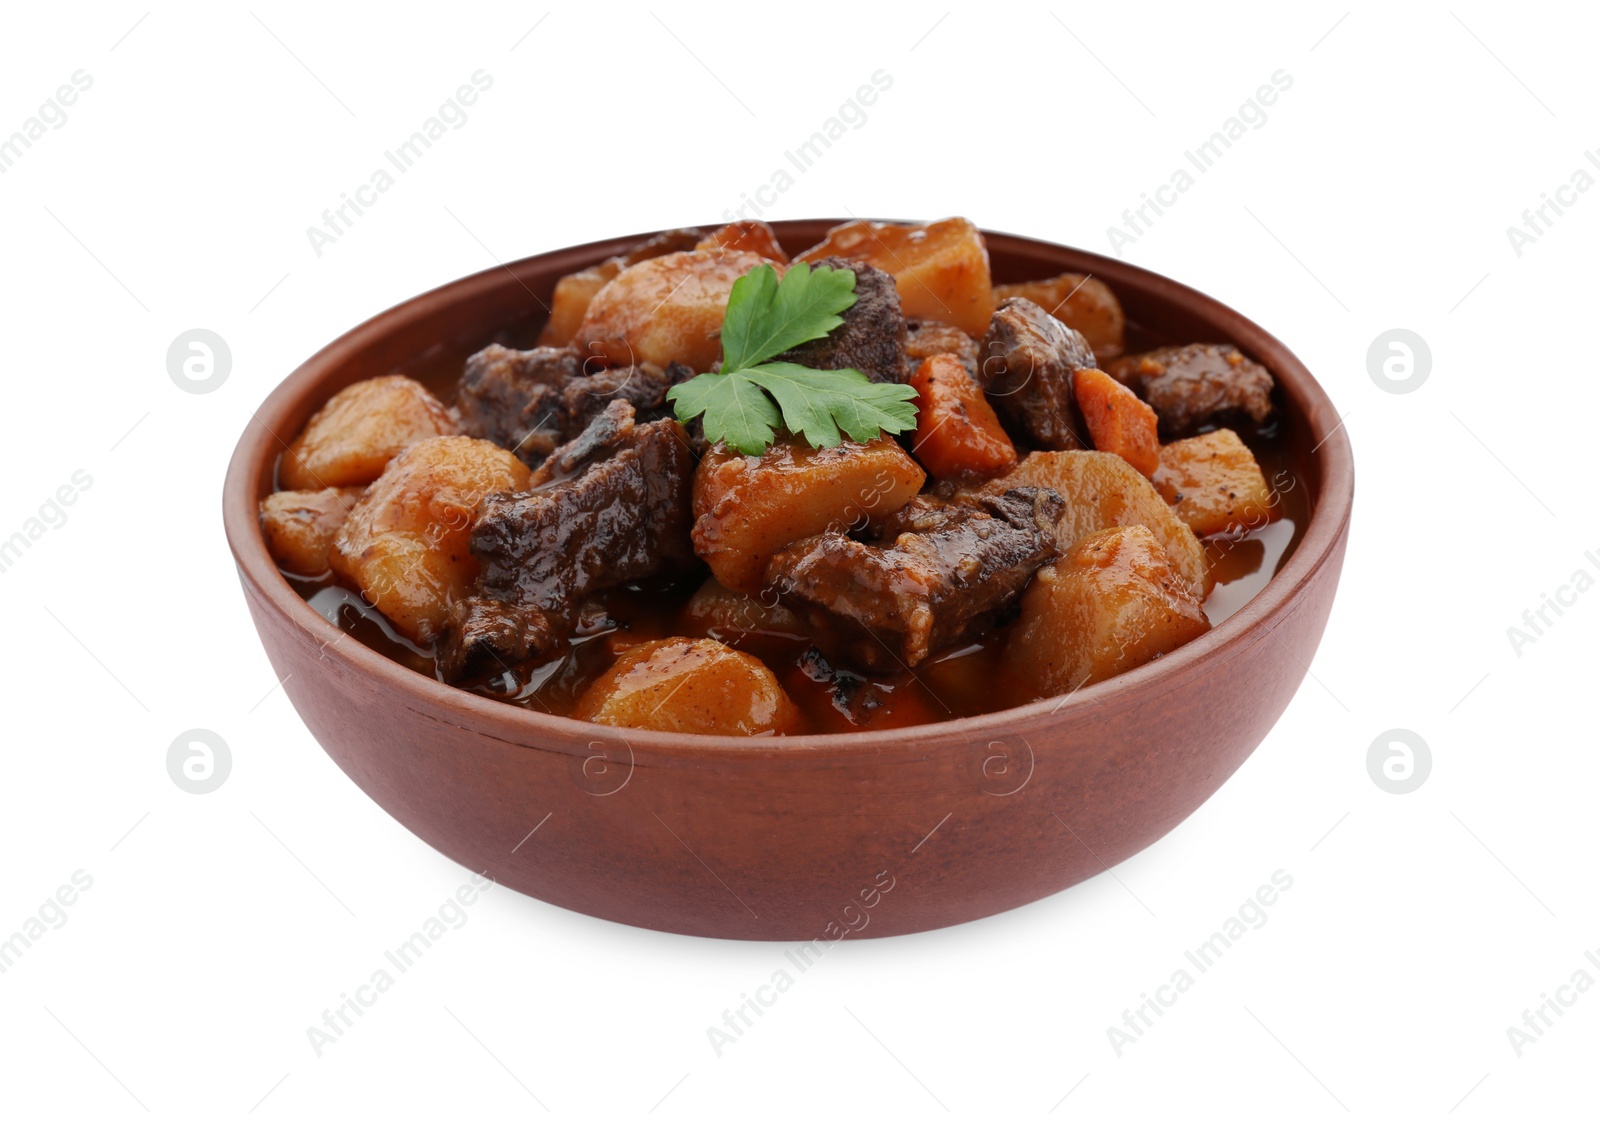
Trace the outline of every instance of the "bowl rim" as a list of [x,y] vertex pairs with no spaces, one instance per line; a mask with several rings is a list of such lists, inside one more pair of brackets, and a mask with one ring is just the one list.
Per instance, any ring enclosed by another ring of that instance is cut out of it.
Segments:
[[[1319,480],[1303,536],[1280,570],[1244,605],[1204,635],[1155,660],[1085,688],[998,711],[885,730],[771,737],[684,734],[605,726],[512,705],[450,685],[397,662],[363,644],[338,644],[349,635],[329,622],[290,586],[268,554],[259,522],[256,486],[262,456],[276,456],[271,443],[285,444],[268,423],[292,412],[323,374],[448,294],[453,303],[481,295],[557,255],[590,265],[660,231],[618,236],[546,251],[455,279],[389,307],[325,345],[277,384],[247,422],[229,463],[223,490],[224,529],[247,596],[254,595],[319,645],[326,657],[394,692],[413,712],[461,724],[514,744],[579,756],[618,741],[635,757],[641,752],[661,761],[731,757],[768,760],[831,758],[918,748],[929,741],[969,740],[1014,728],[1027,729],[1044,717],[1070,718],[1169,694],[1233,654],[1260,641],[1262,623],[1271,621],[1268,635],[1292,614],[1302,592],[1338,551],[1351,516],[1354,486],[1353,452],[1340,415],[1314,376],[1290,349],[1262,327],[1210,295],[1143,267],[1052,241],[980,228],[990,251],[1067,253],[1115,290],[1121,279],[1227,331],[1229,340],[1265,364],[1312,431],[1324,435],[1310,452]],[[850,221],[820,218],[772,221],[778,235]]]

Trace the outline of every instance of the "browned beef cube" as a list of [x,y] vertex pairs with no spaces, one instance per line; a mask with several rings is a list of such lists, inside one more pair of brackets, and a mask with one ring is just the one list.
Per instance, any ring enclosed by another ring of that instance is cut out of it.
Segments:
[[497,344],[486,347],[468,359],[458,386],[457,405],[464,433],[494,442],[513,452],[530,467],[536,467],[563,438],[565,407],[562,398],[562,386],[583,374],[583,359],[577,349],[542,347],[520,352]]
[[637,414],[631,403],[616,399],[594,416],[579,435],[553,450],[545,460],[530,476],[530,486],[535,488],[579,475],[595,462],[605,459],[634,442],[638,431]]
[[580,475],[525,492],[492,494],[481,504],[470,544],[483,565],[480,584],[486,594],[556,612],[572,609],[590,592],[646,577],[666,568],[692,565],[690,487],[694,465],[681,425],[672,419],[636,426],[612,455],[589,465]]
[[1259,423],[1270,415],[1273,378],[1263,366],[1246,358],[1236,347],[1218,344],[1192,344],[1178,347],[1167,347],[1113,361],[1107,368],[1108,373],[1138,394],[1156,411],[1163,435],[1170,438],[1190,433],[1203,424],[1239,414]]
[[841,314],[843,323],[824,338],[803,344],[777,357],[775,361],[791,362],[819,370],[856,369],[878,384],[904,382],[906,326],[893,276],[863,262],[834,257],[813,262],[812,268],[824,266],[855,272],[855,303]]
[[935,355],[947,354],[957,356],[973,377],[977,378],[979,363],[979,343],[957,327],[941,322],[930,320],[908,320],[905,346],[907,379],[920,365],[922,361]]
[[464,432],[508,448],[531,467],[537,467],[559,443],[573,439],[612,401],[629,401],[646,420],[667,414],[665,395],[672,385],[693,373],[676,363],[665,369],[645,363],[619,368],[587,371],[583,354],[576,348],[537,347],[523,352],[492,344],[469,358],[458,386],[458,407]]
[[1009,298],[997,308],[981,346],[979,380],[1013,439],[1030,448],[1055,451],[1092,448],[1075,401],[1072,379],[1076,370],[1096,367],[1095,356],[1085,339],[1033,302],[1022,298]]
[[612,402],[625,401],[632,404],[640,421],[650,421],[670,414],[666,399],[667,391],[676,383],[692,377],[693,373],[687,366],[674,362],[664,369],[648,362],[626,367],[605,369],[569,380],[562,389],[562,400],[565,411],[564,437],[570,440],[578,436],[590,422]]
[[502,667],[509,670],[519,661],[554,650],[562,642],[566,622],[552,618],[535,606],[522,606],[481,595],[472,595],[454,604],[440,654],[440,665],[447,681],[452,681],[473,670],[494,671]]
[[872,543],[857,541],[842,532],[828,532],[798,541],[776,554],[767,570],[768,585],[809,622],[816,643],[836,661],[875,672],[914,667],[934,653],[977,634],[1018,597],[1037,569],[1058,556],[1052,530],[1064,504],[1053,490],[1021,488],[964,504],[919,498],[908,513],[883,525],[884,538]]
[[[455,676],[496,656],[506,663],[550,651],[567,632],[585,598],[593,592],[668,571],[696,566],[690,535],[693,460],[682,425],[671,419],[636,425],[631,404],[619,400],[608,407],[577,440],[552,452],[552,472],[540,472],[546,482],[524,492],[490,494],[479,507],[469,543],[481,566],[476,596],[461,603],[443,653],[447,674]],[[576,474],[554,479],[557,466]]]

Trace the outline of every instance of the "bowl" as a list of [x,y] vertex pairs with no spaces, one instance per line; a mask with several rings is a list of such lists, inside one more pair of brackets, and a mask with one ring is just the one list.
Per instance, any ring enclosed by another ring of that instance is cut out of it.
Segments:
[[[252,619],[278,678],[312,735],[358,787],[417,836],[463,866],[547,903],[622,923],[688,935],[811,942],[912,933],[961,923],[1028,904],[1100,873],[1158,841],[1208,799],[1262,741],[1294,695],[1325,629],[1344,556],[1353,496],[1353,457],[1336,409],[1303,364],[1271,334],[1207,295],[1123,262],[1029,238],[985,231],[996,280],[1020,280],[1070,271],[1095,274],[1116,290],[1131,320],[1173,341],[1230,341],[1276,376],[1275,402],[1311,506],[1300,544],[1255,598],[1202,637],[1151,663],[1069,695],[970,718],[882,732],[756,739],[680,735],[603,727],[511,706],[440,683],[363,646],[316,613],[276,570],[257,523],[257,502],[271,490],[277,454],[329,395],[362,378],[411,368],[446,345],[471,349],[536,316],[560,276],[622,252],[645,234],[552,251],[461,279],[393,307],[334,341],[290,374],[266,399],[238,443],[223,490],[225,526]],[[791,253],[816,242],[838,219],[774,223]]]

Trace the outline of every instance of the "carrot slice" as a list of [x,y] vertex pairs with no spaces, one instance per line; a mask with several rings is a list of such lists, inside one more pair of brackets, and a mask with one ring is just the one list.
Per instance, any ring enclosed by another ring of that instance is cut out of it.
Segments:
[[1160,447],[1157,432],[1157,416],[1151,407],[1110,376],[1096,369],[1082,369],[1074,373],[1074,393],[1089,430],[1095,449],[1119,455],[1147,478],[1153,477],[1160,464]]
[[959,357],[942,353],[926,358],[909,381],[917,393],[918,416],[913,454],[935,478],[949,478],[972,474],[988,477],[1006,473],[1017,465],[1017,452],[977,382]]

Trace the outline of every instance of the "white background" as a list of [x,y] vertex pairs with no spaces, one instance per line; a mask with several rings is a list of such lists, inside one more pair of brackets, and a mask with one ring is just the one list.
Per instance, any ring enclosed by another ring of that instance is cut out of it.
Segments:
[[[79,868],[94,885],[0,980],[0,1115],[9,1120],[378,1120],[636,1117],[687,1120],[1155,1119],[1202,1110],[1243,1120],[1594,1118],[1600,989],[1585,994],[1519,1058],[1505,1033],[1600,948],[1596,878],[1594,676],[1600,593],[1588,592],[1519,656],[1506,631],[1600,552],[1594,509],[1594,281],[1600,190],[1586,195],[1518,257],[1505,232],[1599,150],[1591,12],[1464,0],[1459,7],[1096,4],[889,11],[859,3],[690,8],[331,5],[262,0],[261,6],[10,5],[0,39],[0,135],[10,134],[80,68],[94,85],[0,180],[6,402],[0,539],[81,469],[94,484],[0,581],[6,640],[6,768],[0,803],[0,937],[21,925]],[[1021,911],[941,932],[839,946],[718,1058],[705,1030],[784,965],[783,948],[637,932],[496,890],[319,1059],[305,1034],[468,877],[374,807],[323,755],[285,700],[254,637],[222,535],[218,500],[226,458],[254,408],[286,373],[329,340],[393,302],[500,261],[615,233],[718,220],[880,68],[894,85],[766,215],[947,215],[1106,252],[1107,230],[1280,68],[1294,86],[1125,256],[1234,304],[1297,350],[1346,414],[1358,462],[1356,517],[1334,619],[1301,693],[1244,769],[1170,837],[1106,875]],[[346,236],[316,256],[304,232],[480,67],[494,87]],[[1279,868],[1295,880],[1267,918],[1119,1058],[1106,1033]],[[166,775],[167,745],[191,727],[214,729],[232,746],[233,774],[210,796],[182,793]],[[216,393],[186,394],[166,374],[168,343],[195,326],[225,337],[234,367]],[[1432,375],[1414,394],[1388,394],[1368,376],[1368,345],[1400,326],[1432,345]],[[1425,738],[1434,764],[1421,789],[1395,797],[1368,777],[1368,745],[1396,726]]]

